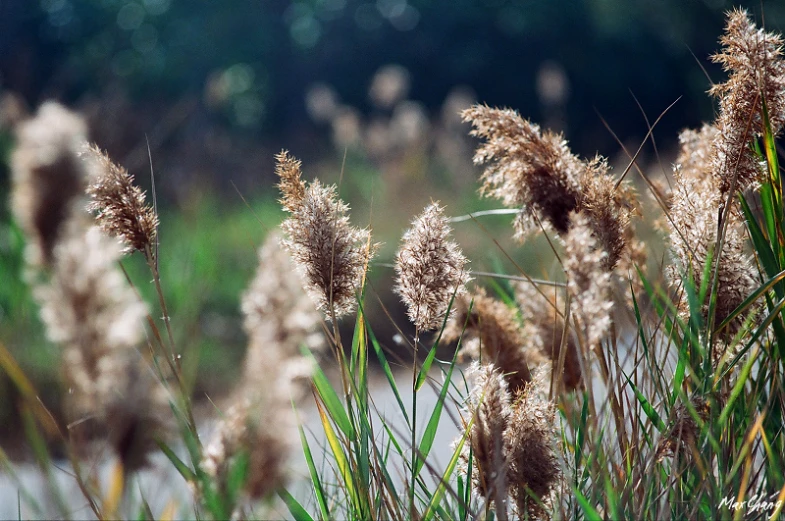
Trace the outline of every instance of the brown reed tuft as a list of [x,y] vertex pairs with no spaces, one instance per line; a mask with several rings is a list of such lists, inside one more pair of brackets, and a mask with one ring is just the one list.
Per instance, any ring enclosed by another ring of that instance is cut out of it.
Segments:
[[306,187],[301,179],[300,163],[284,151],[276,156],[277,166],[276,170],[281,179],[279,186],[282,193],[282,205],[291,216],[280,225],[284,235],[283,244],[289,252],[306,280],[306,288],[320,310],[324,311],[329,319],[337,318],[352,312],[356,305],[357,294],[362,284],[368,263],[375,253],[378,245],[370,244],[370,230],[351,227],[347,213],[350,208],[336,196],[336,186],[324,186],[316,179]]
[[123,240],[123,253],[139,251],[152,259],[158,224],[158,219],[153,208],[147,204],[144,192],[134,184],[134,179],[125,168],[113,162],[108,155],[95,145],[84,147],[83,156],[90,166],[90,183],[86,190],[91,199],[87,209],[95,214],[97,224],[109,235]]
[[507,475],[507,466],[504,434],[507,429],[510,415],[510,395],[501,372],[491,363],[483,365],[473,365],[468,372],[476,377],[469,405],[469,410],[474,420],[469,437],[469,443],[464,449],[463,458],[467,463],[471,449],[475,471],[472,477],[479,493],[489,502],[495,502],[498,516],[506,517]]
[[[701,428],[687,406],[681,402],[676,405],[669,431],[660,441],[656,453],[657,460],[661,460],[666,457],[679,456],[689,457],[698,449],[697,445]],[[689,401],[700,422],[706,422],[709,418],[709,402],[701,396],[695,396]]]
[[451,230],[443,213],[445,209],[435,202],[425,208],[422,214],[415,218],[410,229],[405,232],[401,245],[396,255],[395,267],[397,278],[395,289],[407,306],[409,319],[421,332],[440,328],[453,298],[465,292],[465,285],[470,280],[469,273],[465,266],[467,262],[458,245],[448,239]]
[[[711,163],[705,162],[719,131],[716,127],[706,125],[699,131],[685,130],[680,135],[681,148],[674,170],[674,187],[672,191],[669,227],[670,233],[670,248],[676,264],[667,268],[667,274],[672,286],[678,287],[690,276],[698,289],[703,282],[704,269],[711,251],[712,265],[716,264],[717,254],[714,250],[719,232],[719,209],[723,204],[724,199],[713,175]],[[723,248],[719,262],[717,295],[714,321],[717,326],[756,289],[757,277],[750,258],[745,249],[746,235],[742,219],[737,210],[731,208],[727,215],[728,220]],[[720,334],[721,339],[728,340],[738,332],[749,314],[743,314],[731,322]],[[679,308],[682,318],[688,320],[690,312],[686,292],[680,287]],[[708,292],[703,306],[703,320],[708,319],[709,297]]]
[[465,294],[455,299],[456,314],[450,318],[442,336],[442,340],[449,342],[462,338],[460,351],[458,356],[462,358],[468,355],[484,364],[491,364],[503,374],[509,388],[512,393],[522,390],[531,379],[529,367],[532,357],[524,348],[526,342],[514,310],[502,302],[488,296],[483,289],[479,289],[472,296]]
[[760,181],[765,173],[750,146],[754,137],[762,135],[764,129],[763,106],[765,101],[773,133],[778,135],[785,121],[785,63],[782,58],[782,37],[775,33],[768,33],[756,27],[745,10],[736,9],[728,13],[725,32],[720,41],[724,50],[712,57],[713,61],[722,65],[724,70],[730,73],[728,80],[711,88],[710,93],[719,99],[719,115],[716,124],[719,130],[714,139],[712,168],[721,194],[726,195],[733,186],[733,178],[738,175],[736,189],[742,191],[753,186]]
[[324,345],[324,339],[320,330],[321,316],[316,310],[312,301],[305,293],[300,278],[290,276],[296,266],[287,251],[281,247],[279,234],[273,232],[269,234],[259,252],[259,262],[256,274],[242,300],[242,310],[244,317],[244,329],[250,341],[245,363],[246,380],[255,381],[260,369],[269,362],[271,351],[275,351],[285,358],[299,358],[301,346],[306,346],[312,350],[318,350]]
[[608,162],[599,157],[589,161],[582,160],[572,153],[563,137],[548,130],[542,131],[539,126],[520,117],[517,112],[509,109],[497,109],[478,105],[462,112],[463,120],[473,123],[472,135],[484,138],[485,142],[476,151],[474,163],[487,165],[482,177],[481,194],[499,199],[507,206],[522,208],[514,223],[517,238],[522,240],[528,232],[538,229],[541,223],[555,230],[560,236],[565,237],[570,229],[570,213],[580,211],[587,216],[592,232],[607,252],[604,262],[608,271],[613,269],[627,248],[630,217],[637,206],[634,195],[628,184],[624,183],[616,188],[616,181],[610,177]]
[[507,452],[507,477],[510,495],[515,501],[519,519],[548,519],[547,507],[550,503],[550,496],[559,481],[561,474],[555,451],[554,442],[556,438],[555,427],[555,407],[552,402],[546,401],[539,396],[540,383],[534,383],[512,399],[508,428],[505,432],[505,444]]
[[568,281],[567,288],[571,298],[570,308],[573,319],[579,321],[586,336],[585,341],[592,347],[597,346],[610,330],[613,302],[611,298],[611,273],[606,269],[608,252],[601,248],[598,240],[592,233],[588,219],[583,213],[573,213],[571,217],[571,229],[565,240],[566,257],[564,261],[564,267]]
[[55,102],[47,102],[42,105],[34,118],[20,125],[17,133],[18,143],[12,157],[13,192],[12,203],[15,217],[27,237],[26,255],[28,264],[34,267],[51,267],[55,245],[58,241],[65,221],[72,212],[72,208],[83,195],[87,176],[85,168],[78,155],[87,138],[87,126],[80,117]]
[[543,132],[538,125],[520,117],[517,112],[509,109],[497,109],[482,105],[477,105],[462,112],[462,119],[475,127],[470,134],[486,139],[484,143],[478,148],[474,157],[475,164],[487,164],[482,178],[481,194],[499,199],[509,207],[520,207],[521,211],[515,221],[516,236],[521,238],[530,231],[538,228],[537,220],[549,225],[559,233],[566,233],[569,226],[568,214],[577,208],[580,195],[580,177],[584,167],[580,159],[572,154],[562,136],[547,130]]
[[296,423],[289,399],[272,386],[286,382],[276,377],[274,371],[267,374],[268,378],[263,388],[231,406],[218,424],[209,444],[205,448],[203,460],[200,464],[202,470],[212,477],[219,491],[226,493],[231,485],[232,471],[242,458],[247,458],[247,474],[244,484],[244,491],[252,499],[267,498],[286,482],[288,460],[296,435]]
[[41,306],[41,316],[51,340],[62,346],[64,370],[69,387],[68,404],[72,418],[78,420],[93,418],[95,422],[75,423],[74,438],[91,438],[95,433],[88,431],[94,427],[100,433],[107,433],[126,469],[134,470],[145,464],[148,452],[155,448],[154,439],[168,433],[169,406],[167,396],[160,381],[154,377],[136,347],[143,339],[143,324],[148,312],[115,266],[120,254],[119,244],[104,235],[97,226],[86,227],[81,219],[75,217],[69,222],[67,232],[54,250],[54,268],[50,284],[35,287],[35,295]]
[[[542,358],[540,365],[546,360],[550,361],[553,372],[557,370],[565,327],[563,313],[565,309],[565,305],[560,293],[554,293],[545,297],[529,283],[519,283],[516,287],[516,301],[520,309],[524,324],[521,335],[526,341],[527,345],[526,350],[530,358],[534,358],[532,353],[539,353]],[[573,335],[568,332],[565,345],[564,367],[561,377],[565,390],[570,391],[579,387],[581,382],[581,369],[575,340]]]

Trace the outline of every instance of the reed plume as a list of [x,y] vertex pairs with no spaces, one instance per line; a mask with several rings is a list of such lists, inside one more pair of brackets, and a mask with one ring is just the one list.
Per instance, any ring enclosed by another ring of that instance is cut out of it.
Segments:
[[497,198],[509,207],[521,207],[514,223],[517,238],[522,240],[528,232],[538,229],[541,224],[553,229],[564,239],[571,227],[570,216],[572,212],[583,212],[587,217],[593,233],[607,253],[604,262],[608,271],[613,269],[627,248],[630,217],[637,207],[633,191],[624,183],[618,187],[610,176],[608,162],[599,157],[589,161],[582,160],[572,153],[563,137],[548,130],[542,131],[539,126],[520,117],[517,112],[509,109],[496,109],[479,105],[463,111],[462,118],[473,125],[472,135],[484,138],[485,142],[476,151],[474,163],[487,165],[482,177],[481,194]]
[[256,275],[242,299],[244,327],[249,339],[244,376],[234,393],[233,403],[219,423],[204,456],[201,467],[217,480],[220,487],[228,487],[232,467],[243,457],[249,458],[249,473],[245,488],[247,494],[254,499],[267,497],[285,482],[288,459],[297,435],[296,424],[290,401],[301,391],[300,383],[312,373],[310,363],[299,353],[302,346],[318,350],[325,342],[318,330],[322,318],[301,286],[300,279],[290,275],[294,264],[290,256],[281,246],[278,234],[270,233],[259,251],[259,263]]
[[375,253],[378,245],[370,244],[370,231],[351,227],[347,213],[350,208],[336,196],[337,189],[334,185],[326,186],[315,180],[307,186],[301,178],[301,163],[284,150],[276,156],[276,172],[280,178],[279,187],[282,194],[281,205],[291,216],[280,225],[284,235],[283,243],[298,266],[307,283],[306,288],[319,309],[327,313],[328,318],[338,318],[352,312],[356,305],[357,294],[362,284],[368,263]]
[[95,213],[96,223],[109,235],[121,239],[123,243],[123,253],[130,253],[134,251],[140,251],[151,259],[153,254],[158,225],[158,219],[153,208],[146,203],[145,193],[134,184],[134,179],[125,168],[113,162],[108,155],[95,145],[85,146],[83,156],[90,165],[90,182],[87,188],[87,193],[91,199],[86,209]]
[[475,127],[470,134],[486,139],[484,143],[478,148],[474,157],[474,163],[487,165],[482,177],[481,194],[501,200],[505,205],[522,209],[514,222],[517,237],[522,238],[529,232],[538,228],[538,221],[548,225],[561,234],[566,233],[569,227],[568,215],[577,208],[580,195],[580,179],[584,166],[580,159],[571,153],[563,137],[548,130],[543,132],[538,125],[520,117],[517,112],[509,109],[497,109],[482,105],[477,105],[462,112],[462,119]]
[[12,176],[13,180],[12,203],[15,217],[27,238],[26,256],[28,265],[32,267],[51,267],[55,245],[59,240],[64,223],[72,212],[72,208],[83,197],[87,175],[84,163],[79,159],[79,153],[87,138],[87,127],[81,117],[54,102],[46,102],[39,108],[36,117],[20,125],[17,133],[18,143],[12,157]]
[[549,519],[547,510],[551,495],[559,481],[561,474],[555,450],[555,407],[553,403],[542,399],[539,395],[540,382],[535,382],[513,398],[508,428],[505,432],[505,445],[507,453],[507,477],[510,495],[515,502],[519,519]]
[[785,122],[785,63],[782,58],[782,37],[775,33],[768,33],[756,27],[745,10],[736,9],[728,13],[725,32],[720,41],[723,47],[723,51],[711,57],[713,61],[720,64],[729,75],[728,81],[713,86],[709,92],[719,99],[719,114],[716,124],[718,131],[713,142],[712,167],[721,194],[726,195],[733,187],[733,178],[737,178],[735,188],[742,191],[754,186],[763,179],[765,172],[749,145],[754,138],[763,135],[764,129],[763,107],[765,102],[772,131],[776,137]]
[[[527,344],[526,351],[532,359],[534,353],[539,353],[543,360],[536,365],[542,365],[546,360],[550,362],[553,371],[557,371],[565,329],[563,312],[565,305],[560,293],[545,296],[538,291],[529,283],[520,283],[515,286],[516,292],[516,301],[520,309],[524,325],[521,334]],[[574,335],[568,331],[566,337],[563,373],[560,376],[566,390],[570,391],[578,388],[581,382],[581,369]]]
[[481,365],[473,365],[467,373],[476,375],[469,404],[469,410],[474,420],[469,437],[469,443],[462,455],[464,463],[468,463],[470,450],[476,472],[471,476],[479,493],[489,502],[495,502],[497,516],[501,519],[506,518],[507,476],[507,458],[504,435],[508,427],[510,413],[510,396],[506,382],[501,373],[492,363]]
[[570,305],[571,313],[581,324],[586,336],[585,340],[589,346],[597,346],[610,330],[613,302],[611,298],[611,274],[606,269],[607,252],[600,247],[599,242],[591,232],[588,218],[582,214],[572,214],[572,228],[565,241],[566,256],[564,266],[568,281],[567,287],[571,298]]
[[397,278],[395,289],[407,306],[409,319],[421,332],[440,328],[443,322],[454,297],[465,292],[465,285],[471,279],[465,266],[467,262],[458,245],[448,239],[451,230],[443,214],[444,208],[437,203],[431,203],[412,223],[412,227],[404,233],[401,245],[396,255],[395,267]]
[[465,294],[455,299],[456,313],[450,319],[442,335],[442,339],[447,343],[461,338],[461,349],[458,356],[462,358],[468,356],[478,360],[483,364],[491,364],[503,374],[509,389],[512,393],[522,390],[531,379],[529,364],[538,362],[540,358],[525,349],[526,341],[514,310],[502,302],[488,296],[484,289],[479,289],[472,295]]
[[259,261],[256,275],[243,296],[241,308],[244,316],[244,328],[250,342],[245,364],[247,379],[253,376],[266,362],[273,350],[280,353],[285,358],[299,358],[302,345],[313,351],[321,349],[324,344],[324,338],[320,331],[321,317],[310,298],[305,294],[300,278],[290,276],[295,266],[290,254],[281,246],[279,234],[273,232],[268,235],[258,254]]
[[76,423],[75,438],[91,438],[95,433],[81,431],[82,426],[97,427],[97,433],[107,433],[125,468],[132,470],[144,465],[148,453],[156,447],[154,440],[169,433],[170,410],[167,393],[140,354],[137,347],[144,339],[143,324],[147,315],[146,307],[129,287],[115,265],[121,254],[118,242],[109,238],[96,226],[85,226],[85,221],[76,216],[69,222],[67,234],[55,248],[53,273],[50,283],[36,288],[35,295],[41,306],[41,316],[51,340],[62,346],[64,371],[70,389],[68,406],[72,417],[79,420],[92,418],[96,422]]
[[[715,326],[725,320],[757,287],[757,276],[750,258],[746,251],[746,235],[742,219],[737,210],[731,208],[727,215],[728,220],[721,256],[713,250],[717,243],[719,228],[719,210],[723,205],[724,198],[718,184],[718,180],[712,173],[713,164],[706,159],[712,157],[719,129],[714,126],[704,125],[699,131],[685,130],[680,135],[681,147],[674,170],[674,187],[671,196],[670,219],[668,223],[670,232],[670,249],[676,263],[668,268],[667,273],[672,285],[677,287],[690,277],[697,289],[702,286],[705,266],[711,256],[713,267],[718,263],[718,280],[716,306],[714,320]],[[720,334],[721,339],[728,340],[739,331],[749,313],[736,317]],[[689,319],[690,312],[687,294],[681,289],[678,306],[682,317],[685,321]],[[708,320],[709,296],[707,291],[706,299],[702,304],[703,320]]]

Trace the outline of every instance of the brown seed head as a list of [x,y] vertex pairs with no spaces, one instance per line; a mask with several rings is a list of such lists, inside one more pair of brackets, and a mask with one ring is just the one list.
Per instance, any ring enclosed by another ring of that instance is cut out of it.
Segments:
[[481,194],[499,199],[507,206],[522,208],[515,222],[516,234],[520,239],[529,231],[538,228],[537,219],[561,233],[566,233],[569,225],[568,214],[577,207],[580,194],[579,177],[584,168],[581,160],[572,154],[562,136],[548,131],[541,131],[539,126],[520,117],[517,112],[509,109],[497,109],[482,105],[477,105],[462,112],[463,120],[473,124],[472,135],[484,138],[485,142],[478,148],[474,157],[474,163],[487,165],[482,177]]
[[259,263],[256,275],[250,286],[243,296],[242,309],[244,316],[244,328],[250,340],[245,362],[245,378],[248,385],[254,385],[260,376],[269,377],[264,368],[273,359],[299,358],[301,346],[305,345],[312,350],[318,350],[323,346],[324,340],[319,327],[322,320],[312,301],[306,294],[298,277],[291,277],[295,266],[290,256],[280,245],[280,236],[276,233],[270,233],[259,252]]
[[15,216],[27,237],[28,244],[26,252],[28,263],[35,267],[45,266],[50,267],[53,260],[53,250],[60,236],[62,225],[68,218],[84,192],[87,174],[78,154],[87,137],[87,126],[80,117],[54,102],[47,102],[40,107],[35,118],[24,123],[17,129],[18,144],[12,158],[13,192],[12,203]]
[[280,225],[284,235],[282,243],[292,256],[305,280],[304,284],[319,309],[325,312],[330,319],[333,313],[338,318],[353,311],[356,305],[357,294],[363,281],[368,263],[375,253],[378,245],[370,244],[370,231],[351,227],[347,213],[350,208],[336,196],[336,186],[324,186],[317,180],[311,183],[302,192],[299,177],[299,163],[283,152],[277,156],[279,163],[278,172],[282,177],[283,207],[292,215]]
[[[550,294],[546,291],[547,299],[529,283],[522,283],[516,285],[516,300],[520,308],[524,324],[523,330],[521,334],[526,341],[526,350],[530,359],[534,359],[537,354],[543,359],[536,365],[540,365],[549,360],[553,371],[557,371],[563,334],[565,328],[563,315],[565,308],[564,300],[559,293]],[[566,348],[562,378],[564,388],[568,391],[576,389],[581,383],[581,372],[576,343],[573,335],[568,332],[566,339]]]
[[505,444],[507,452],[508,469],[507,473],[509,493],[515,501],[519,517],[523,519],[528,515],[528,519],[548,519],[547,511],[539,503],[549,504],[551,494],[558,482],[561,474],[554,446],[556,438],[555,429],[555,407],[553,403],[543,400],[538,394],[537,385],[532,385],[512,399],[508,428],[505,432]]
[[472,476],[479,493],[490,502],[496,502],[496,509],[505,508],[507,489],[507,466],[504,434],[507,429],[510,412],[510,397],[505,380],[499,370],[491,363],[482,366],[474,365],[470,370],[476,377],[469,405],[469,409],[474,419],[468,443],[462,456],[468,461],[468,452],[470,447],[476,472]]
[[564,262],[564,266],[568,281],[568,291],[571,296],[570,310],[573,316],[582,326],[589,346],[599,345],[610,329],[613,303],[611,299],[611,275],[607,268],[607,252],[602,249],[591,229],[588,218],[583,213],[574,213],[571,218],[572,225],[565,241],[566,258]]
[[[667,273],[670,282],[680,293],[679,308],[683,319],[688,320],[690,312],[686,294],[681,286],[687,275],[691,276],[697,288],[701,285],[706,262],[716,246],[719,228],[719,209],[725,200],[718,186],[717,178],[711,175],[711,166],[698,158],[704,158],[718,132],[715,127],[705,126],[699,131],[683,131],[680,136],[681,148],[674,171],[674,186],[671,198],[670,219],[667,224],[670,231],[670,246],[675,265],[669,267]],[[746,250],[746,235],[742,219],[737,210],[732,208],[728,214],[728,222],[718,270],[717,306],[714,319],[716,327],[757,288],[757,276]],[[721,339],[728,340],[738,332],[749,313],[737,317],[721,333]],[[708,319],[709,299],[708,293],[703,308],[703,319]],[[716,262],[716,252],[711,258]]]
[[520,324],[517,319],[515,311],[502,302],[488,296],[482,288],[473,295],[464,294],[456,298],[455,303],[456,313],[450,319],[441,339],[447,343],[462,337],[459,357],[470,356],[485,364],[492,364],[503,374],[509,388],[512,393],[522,390],[531,379],[529,364],[533,362],[524,347],[525,343]]
[[[153,376],[136,347],[143,339],[143,324],[148,312],[115,266],[120,254],[119,244],[104,235],[98,227],[85,228],[79,219],[71,219],[61,243],[55,247],[53,275],[50,284],[36,287],[35,295],[41,306],[41,316],[51,340],[62,346],[64,371],[70,390],[67,403],[71,418],[75,418],[75,438],[86,440],[100,433],[107,433],[125,466],[133,470],[143,465],[150,450],[155,449],[154,438],[168,432],[170,413],[168,399],[160,382]],[[92,423],[80,422],[85,418],[94,418]]]
[[745,10],[737,9],[728,13],[725,33],[720,41],[723,47],[723,51],[712,57],[713,61],[720,64],[730,75],[727,82],[715,85],[709,92],[719,99],[720,110],[717,125],[719,129],[713,144],[714,151],[712,164],[720,191],[725,196],[732,187],[734,176],[738,175],[736,189],[742,191],[754,185],[762,179],[764,171],[750,148],[752,139],[763,134],[763,104],[766,103],[772,129],[775,135],[779,133],[785,120],[785,63],[782,58],[782,38],[778,34],[766,32],[756,27]]
[[396,255],[396,266],[397,280],[395,290],[407,306],[410,320],[421,331],[433,330],[441,327],[453,297],[462,294],[469,279],[469,273],[465,266],[467,262],[458,245],[447,239],[451,231],[443,214],[444,209],[437,203],[431,203],[412,223],[412,227],[404,233],[401,246]]
[[91,168],[91,177],[87,192],[91,199],[87,209],[95,213],[97,224],[109,235],[123,240],[123,253],[138,251],[152,256],[158,225],[158,219],[152,207],[146,203],[145,193],[134,184],[134,179],[125,168],[113,162],[108,155],[95,145],[85,146],[83,155]]
[[275,156],[276,162],[276,174],[281,178],[278,187],[282,195],[281,203],[285,210],[291,213],[296,212],[297,208],[301,205],[305,197],[306,183],[301,178],[302,174],[301,169],[301,161],[290,155],[289,152],[284,150]]

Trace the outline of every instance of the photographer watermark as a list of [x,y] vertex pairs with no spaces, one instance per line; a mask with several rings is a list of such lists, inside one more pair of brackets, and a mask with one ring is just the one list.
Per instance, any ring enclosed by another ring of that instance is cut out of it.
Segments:
[[781,511],[783,506],[783,500],[778,498],[779,494],[775,493],[768,496],[761,494],[754,494],[739,502],[734,496],[727,496],[722,499],[719,506],[721,508],[726,507],[734,512],[743,511],[748,514],[767,512]]

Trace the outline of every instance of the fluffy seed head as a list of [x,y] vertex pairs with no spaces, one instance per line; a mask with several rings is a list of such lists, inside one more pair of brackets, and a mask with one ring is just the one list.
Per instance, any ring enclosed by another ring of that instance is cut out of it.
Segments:
[[588,218],[581,213],[574,213],[571,218],[572,225],[565,241],[566,258],[564,262],[564,266],[568,281],[568,290],[571,296],[570,306],[573,317],[579,321],[585,331],[587,344],[591,346],[598,345],[607,334],[610,328],[613,303],[611,299],[611,275],[606,266],[607,252],[600,247],[599,242],[591,231]]
[[519,517],[523,520],[527,514],[529,519],[548,519],[547,513],[540,503],[548,504],[551,494],[558,482],[561,474],[554,446],[556,438],[555,429],[555,408],[553,403],[544,400],[538,395],[537,385],[532,385],[512,400],[508,429],[505,432],[505,444],[507,452],[509,493],[515,501]]
[[18,144],[12,158],[13,188],[12,204],[15,216],[26,235],[28,243],[26,254],[28,263],[35,267],[50,266],[53,259],[53,250],[60,236],[62,226],[83,194],[87,175],[83,164],[78,155],[87,138],[87,126],[80,117],[54,102],[47,102],[40,107],[35,118],[24,123],[18,129]]
[[[668,223],[671,253],[676,263],[666,271],[670,282],[680,293],[679,308],[683,319],[688,320],[690,312],[686,294],[681,286],[687,275],[692,277],[696,287],[701,285],[706,262],[716,246],[719,228],[719,210],[724,200],[716,178],[711,173],[711,165],[702,161],[719,131],[714,126],[705,126],[699,131],[683,131],[680,136],[681,148],[674,171],[674,187],[671,196],[670,219]],[[746,241],[742,218],[733,207],[728,213],[728,221],[723,248],[719,261],[717,304],[714,321],[717,326],[757,288],[757,276],[745,247]],[[730,339],[737,333],[749,315],[744,313],[730,323],[721,333],[721,339]],[[703,319],[708,319],[709,294],[703,306]],[[715,252],[711,257],[716,263],[717,256]]]
[[282,243],[292,256],[305,280],[306,288],[318,307],[332,319],[332,312],[337,318],[352,312],[356,305],[357,293],[363,281],[367,265],[377,249],[376,245],[370,243],[370,231],[351,227],[347,213],[350,208],[336,196],[336,186],[324,186],[317,179],[305,188],[299,177],[299,163],[286,153],[282,153],[275,157],[278,163],[277,171],[281,178],[280,186],[283,196],[283,207],[291,216],[280,225],[284,235]]
[[470,370],[476,377],[469,406],[474,421],[469,437],[469,443],[462,456],[468,462],[468,452],[471,447],[475,471],[473,480],[480,494],[490,502],[495,500],[497,509],[504,508],[507,490],[506,472],[507,468],[504,433],[507,429],[510,412],[510,398],[505,379],[492,363],[481,366],[475,364]]
[[752,139],[763,134],[763,102],[767,107],[772,128],[775,135],[779,133],[785,120],[785,63],[782,58],[782,38],[778,34],[766,32],[756,27],[745,10],[732,10],[728,15],[725,33],[721,39],[723,50],[712,58],[715,63],[719,63],[730,75],[727,82],[715,85],[709,92],[719,99],[720,108],[717,123],[720,132],[716,134],[714,142],[713,167],[720,191],[724,196],[732,189],[734,176],[738,175],[736,190],[745,190],[761,180],[764,170],[758,162],[750,147]]
[[[530,358],[534,358],[534,352],[542,357],[538,364],[543,364],[546,360],[550,362],[553,371],[557,371],[563,334],[565,327],[563,315],[565,308],[564,301],[559,292],[545,297],[530,284],[522,282],[516,286],[516,300],[519,306],[524,324],[521,334],[527,344],[525,349]],[[576,343],[573,335],[568,332],[565,345],[564,368],[561,376],[564,387],[568,391],[576,389],[581,383],[581,372]]]
[[76,422],[75,438],[89,439],[95,435],[90,429],[107,434],[126,467],[132,470],[143,465],[149,452],[155,448],[153,439],[168,432],[169,405],[166,393],[138,352],[137,345],[143,340],[143,325],[147,311],[115,266],[120,254],[119,244],[104,235],[98,227],[85,228],[79,219],[71,219],[63,238],[54,251],[54,267],[51,283],[35,288],[35,295],[41,306],[41,316],[51,340],[62,346],[64,370],[70,390],[68,408],[73,419],[94,418],[94,423]]
[[522,208],[515,222],[516,232],[521,239],[528,231],[538,228],[537,219],[561,233],[566,233],[569,226],[568,215],[577,207],[580,194],[579,176],[583,169],[582,161],[572,154],[562,136],[548,131],[543,132],[538,125],[520,117],[518,113],[509,109],[498,109],[477,105],[462,112],[463,121],[471,122],[474,127],[471,134],[485,139],[484,143],[478,148],[474,157],[475,164],[486,164],[486,169],[482,176],[481,194],[499,199],[507,206]]
[[259,263],[256,275],[242,299],[242,311],[244,315],[244,328],[250,340],[245,363],[246,380],[250,384],[258,380],[259,375],[268,376],[263,369],[273,359],[286,359],[299,357],[301,345],[305,345],[312,350],[319,350],[325,341],[319,330],[322,318],[303,289],[300,278],[290,276],[295,266],[289,254],[281,247],[279,234],[270,233],[259,252]]
[[469,274],[465,266],[467,261],[457,244],[448,240],[450,229],[443,214],[444,209],[437,203],[431,203],[412,223],[412,227],[404,233],[401,246],[396,255],[396,266],[397,280],[395,289],[408,308],[408,315],[413,324],[421,331],[437,329],[441,326],[453,297],[462,294],[469,279]]
[[482,177],[481,194],[499,199],[507,206],[520,207],[521,211],[515,221],[516,237],[522,240],[527,232],[538,229],[540,225],[551,227],[563,238],[569,232],[571,213],[581,211],[587,216],[591,230],[607,253],[604,261],[608,270],[612,270],[625,252],[631,215],[636,207],[635,197],[627,184],[616,187],[616,181],[609,176],[609,168],[606,161],[598,157],[591,161],[583,161],[572,153],[561,135],[541,130],[539,126],[522,118],[514,111],[507,109],[495,109],[479,105],[463,111],[463,119],[474,124],[472,134],[486,140],[476,151],[474,163],[487,165]]
[[515,311],[502,302],[488,296],[484,290],[480,289],[473,295],[463,294],[455,300],[456,313],[449,321],[442,336],[443,341],[449,342],[462,337],[460,357],[469,356],[480,361],[484,364],[491,364],[503,374],[509,388],[512,393],[522,390],[531,379],[529,365],[532,361],[530,353],[525,350],[525,341]]
[[146,202],[144,192],[134,184],[134,179],[125,168],[113,162],[108,155],[95,145],[84,147],[83,156],[90,166],[91,174],[87,193],[91,199],[87,209],[95,213],[97,223],[108,235],[116,237],[123,241],[123,253],[129,253],[137,250],[152,255],[158,224],[158,219],[153,209]]

